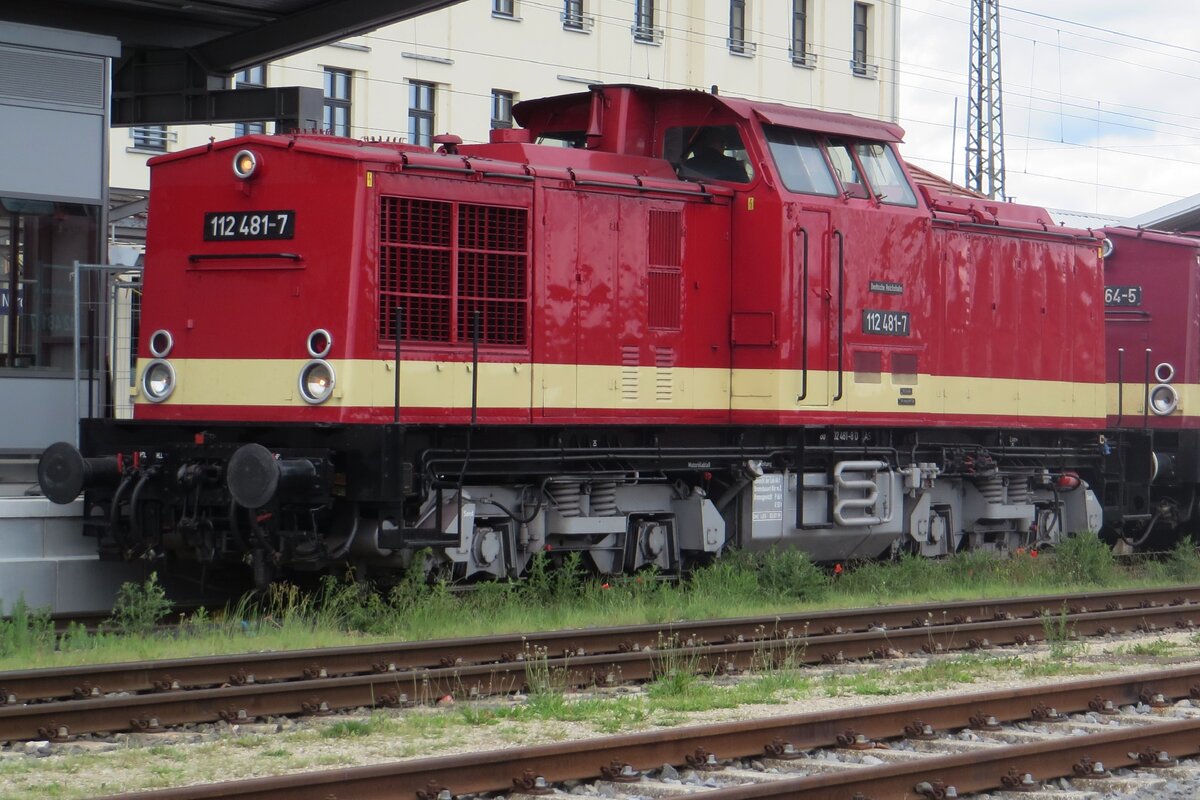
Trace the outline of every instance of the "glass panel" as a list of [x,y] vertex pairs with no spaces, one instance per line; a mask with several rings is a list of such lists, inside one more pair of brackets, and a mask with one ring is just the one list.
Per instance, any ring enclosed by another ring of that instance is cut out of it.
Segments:
[[915,194],[909,185],[891,148],[881,143],[855,144],[854,149],[870,184],[880,201],[888,204],[916,206]]
[[867,190],[860,176],[848,145],[831,143],[828,149],[829,158],[835,172],[845,192],[852,197],[866,198],[868,195]]
[[740,183],[746,183],[752,180],[754,173],[738,130],[734,125],[673,128],[667,130],[664,156],[675,166],[678,176],[686,180],[716,180]]
[[764,126],[769,148],[785,187],[792,192],[824,195],[829,196],[837,194],[837,188],[820,148],[811,133],[789,128],[773,126]]
[[[98,207],[0,198],[0,367],[69,370],[73,368],[74,323],[75,315],[71,265],[74,261],[91,262],[97,257]],[[86,298],[92,290],[89,282],[83,288]]]

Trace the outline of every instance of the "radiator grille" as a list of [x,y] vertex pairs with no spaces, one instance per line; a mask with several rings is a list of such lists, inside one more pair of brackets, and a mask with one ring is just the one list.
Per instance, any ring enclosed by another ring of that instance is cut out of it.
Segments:
[[648,264],[658,266],[681,266],[682,221],[681,213],[677,211],[651,210],[649,214],[649,243]]
[[398,197],[382,197],[380,211],[379,338],[383,341],[395,341],[395,307],[402,309],[401,338],[406,341],[469,344],[473,336],[474,318],[478,312],[480,344],[523,347],[526,343],[528,239],[528,213],[524,209]]
[[651,329],[679,331],[681,326],[680,296],[681,292],[681,274],[679,270],[650,269],[648,273],[648,324]]

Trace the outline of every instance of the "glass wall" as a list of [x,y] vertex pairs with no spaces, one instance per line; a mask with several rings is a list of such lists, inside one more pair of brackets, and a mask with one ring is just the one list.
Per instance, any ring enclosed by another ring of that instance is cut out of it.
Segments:
[[[14,370],[69,373],[73,368],[74,314],[73,261],[91,263],[98,259],[99,206],[0,197],[0,373]],[[82,288],[85,302],[95,291],[86,285]]]

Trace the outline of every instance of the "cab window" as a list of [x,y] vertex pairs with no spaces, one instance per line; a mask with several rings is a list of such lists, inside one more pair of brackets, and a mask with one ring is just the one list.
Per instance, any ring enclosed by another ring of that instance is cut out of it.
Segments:
[[747,184],[755,175],[736,125],[711,125],[695,127],[675,127],[666,129],[664,139],[664,156],[674,168],[681,179],[702,181],[713,180]]
[[868,198],[868,190],[860,174],[849,145],[841,142],[830,142],[828,149],[829,158],[839,182],[847,196],[861,198]]
[[892,149],[883,143],[860,143],[854,145],[854,151],[872,189],[881,203],[908,206],[916,206],[916,198],[907,181]]
[[790,192],[831,196],[836,195],[838,191],[828,165],[814,136],[807,132],[779,126],[763,126],[770,151],[784,185]]

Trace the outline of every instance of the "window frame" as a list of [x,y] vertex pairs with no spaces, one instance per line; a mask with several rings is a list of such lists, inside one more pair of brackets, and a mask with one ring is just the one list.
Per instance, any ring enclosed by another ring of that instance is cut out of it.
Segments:
[[[414,80],[410,79],[408,83],[410,88],[409,95],[408,131],[409,143],[428,147],[432,147],[432,143],[436,106],[436,84],[431,82]],[[428,104],[424,104],[427,98]]]
[[793,0],[791,42],[791,60],[794,65],[803,66],[811,66],[814,59],[808,50],[809,18],[809,0]]
[[634,0],[633,37],[635,42],[646,44],[658,44],[661,38],[661,32],[655,25],[657,10],[655,0]]
[[854,74],[860,76],[869,76],[869,54],[870,13],[871,5],[863,2],[855,2],[853,8],[852,53],[851,67]]
[[728,46],[731,53],[738,54],[746,54],[747,49],[746,28],[746,0],[730,0]]
[[583,0],[564,0],[563,15],[562,19],[564,29],[576,31],[581,31],[585,30],[585,23],[584,4]]
[[516,19],[516,0],[492,0],[491,13],[493,17],[512,19]]
[[[353,83],[354,71],[346,69],[326,66],[323,70],[324,79],[323,122],[327,131],[332,135],[350,137],[352,129],[351,119],[353,96]],[[344,79],[345,92],[343,97],[339,92],[339,78]],[[344,123],[338,123],[339,112],[344,112]]]
[[516,102],[516,93],[510,90],[497,89],[493,88],[491,92],[492,100],[490,129],[510,129],[515,126],[512,114],[512,109]]

